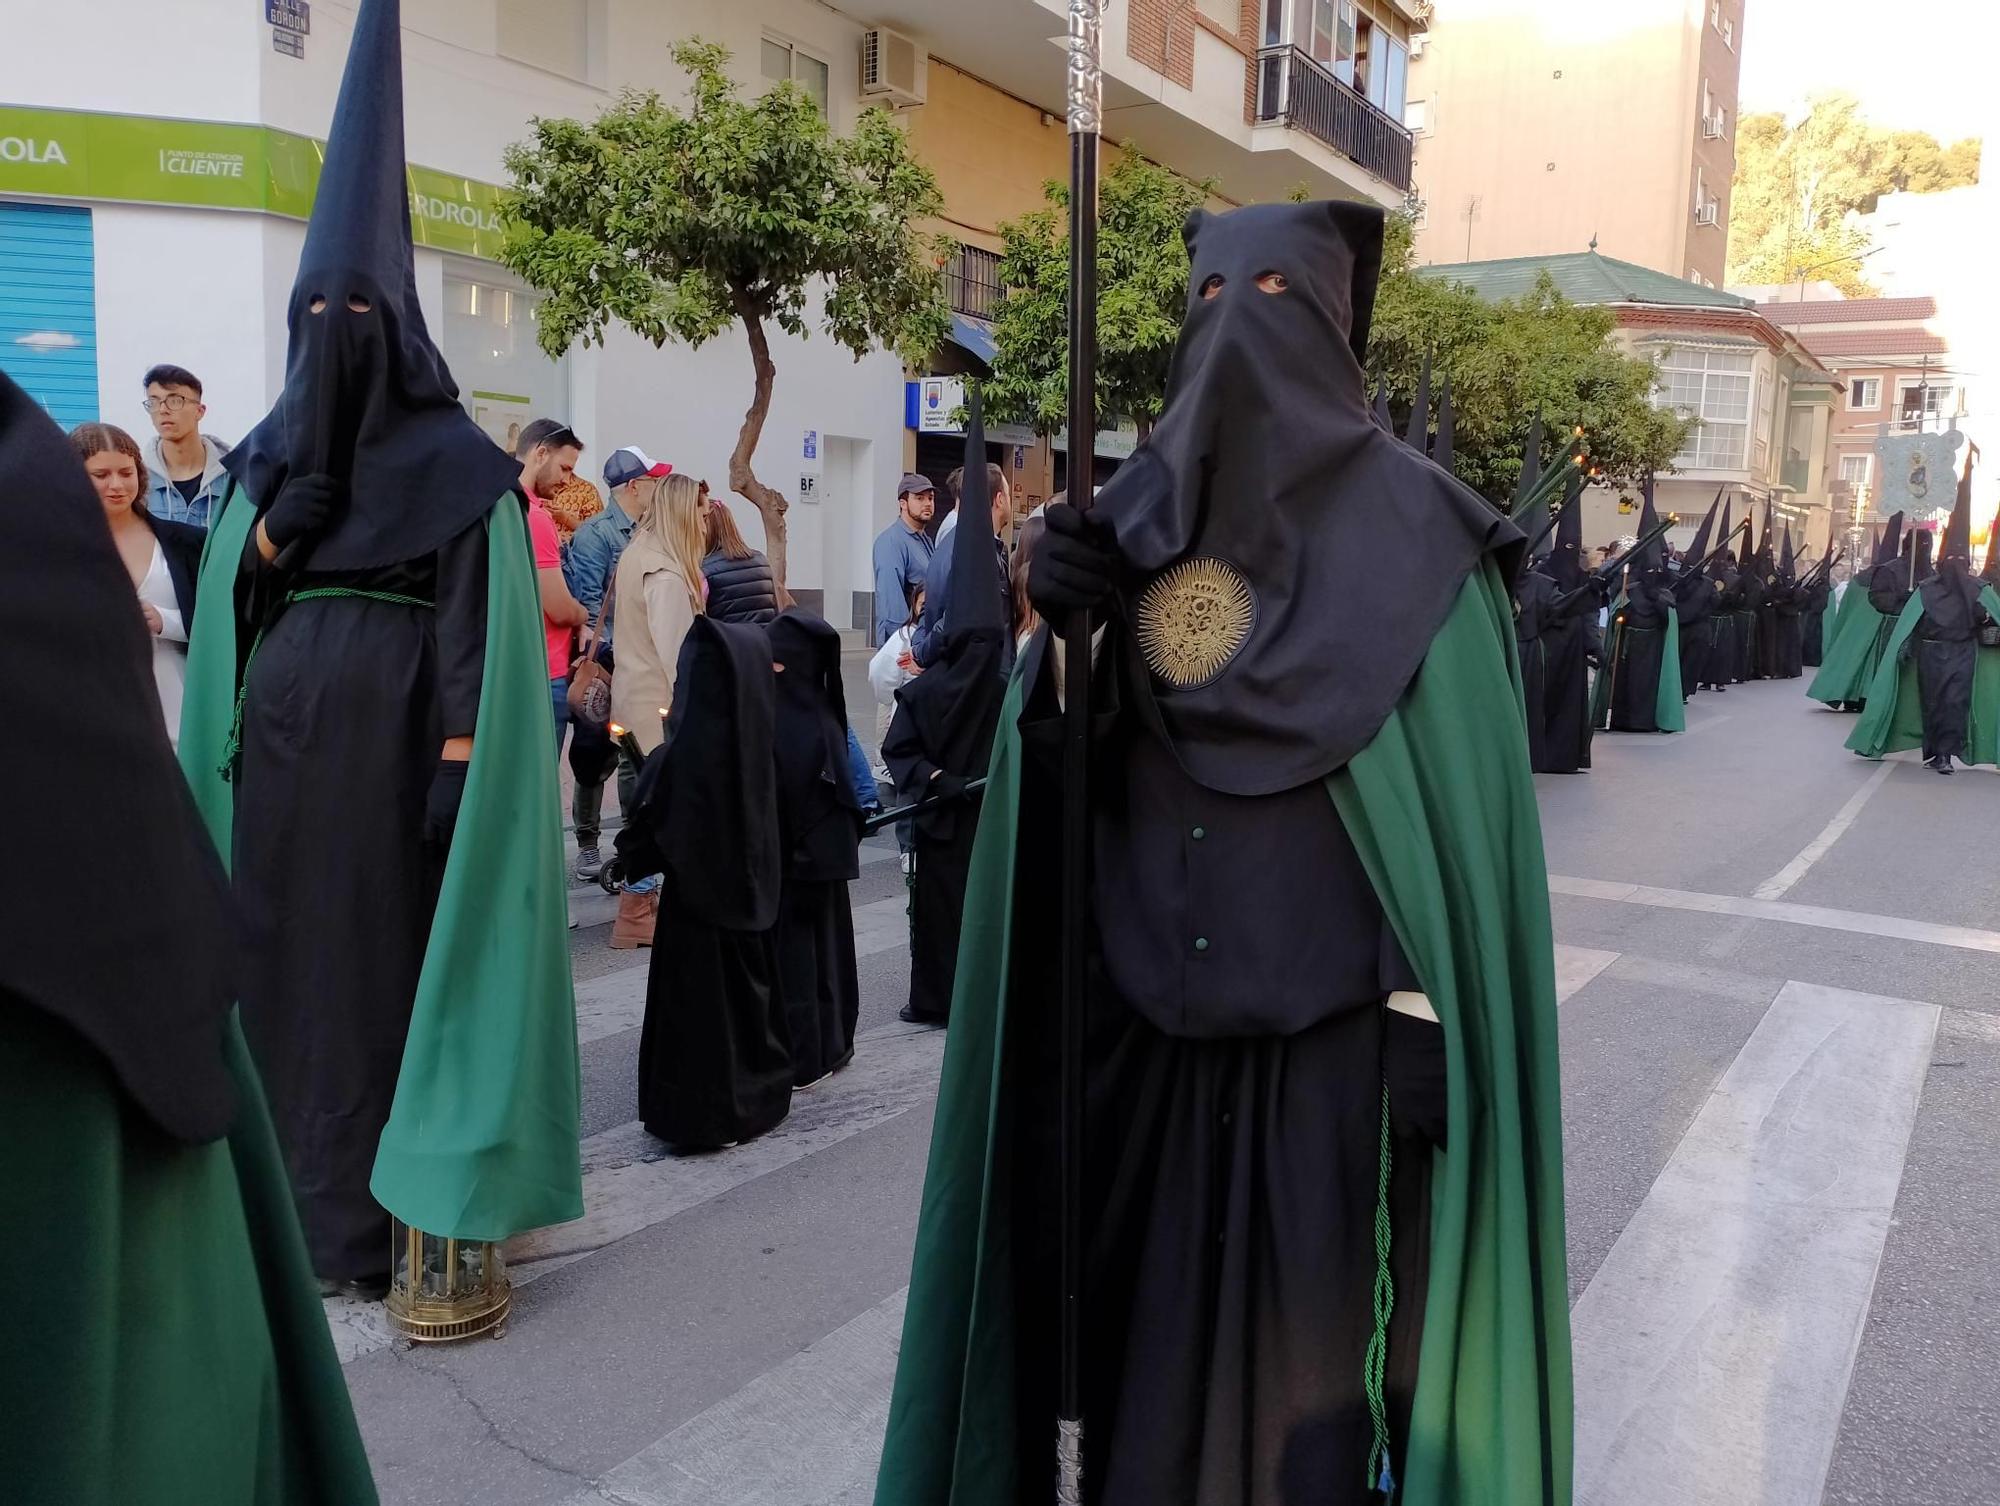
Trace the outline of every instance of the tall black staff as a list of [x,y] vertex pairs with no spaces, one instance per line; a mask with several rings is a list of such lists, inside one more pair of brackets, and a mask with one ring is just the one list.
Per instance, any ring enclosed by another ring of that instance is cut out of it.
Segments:
[[[1077,610],[1064,625],[1063,891],[1059,1157],[1060,1161],[1060,1374],[1058,1396],[1057,1506],[1082,1506],[1083,1435],[1081,1367],[1081,1314],[1083,1275],[1084,1036],[1089,865],[1088,767],[1091,675],[1091,629],[1088,611]],[[1097,284],[1098,170],[1102,86],[1100,0],[1068,0],[1067,116],[1071,150],[1067,501],[1081,513],[1089,512],[1093,498]]]

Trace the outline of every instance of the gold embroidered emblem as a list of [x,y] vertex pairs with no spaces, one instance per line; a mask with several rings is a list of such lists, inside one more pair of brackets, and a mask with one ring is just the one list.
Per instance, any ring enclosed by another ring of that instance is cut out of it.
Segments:
[[1232,566],[1214,557],[1197,557],[1180,562],[1157,575],[1141,594],[1136,614],[1137,635],[1148,666],[1166,684],[1177,689],[1194,689],[1213,680],[1239,651],[1249,635],[1255,614],[1253,593],[1245,578]]

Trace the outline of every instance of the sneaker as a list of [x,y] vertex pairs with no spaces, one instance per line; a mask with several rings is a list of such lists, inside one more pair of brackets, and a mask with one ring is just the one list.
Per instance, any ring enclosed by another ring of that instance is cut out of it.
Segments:
[[903,875],[908,876],[912,875],[914,870],[914,854],[910,852],[901,852],[899,856],[899,866]]
[[597,880],[604,866],[603,859],[597,845],[579,847],[574,868],[575,877],[578,881],[588,883]]

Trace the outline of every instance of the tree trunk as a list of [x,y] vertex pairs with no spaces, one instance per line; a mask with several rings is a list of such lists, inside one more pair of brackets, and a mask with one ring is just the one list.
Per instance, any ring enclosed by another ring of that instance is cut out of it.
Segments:
[[794,602],[787,588],[787,514],[790,503],[784,494],[759,482],[751,462],[768,414],[776,375],[761,314],[747,297],[738,292],[732,296],[749,343],[755,375],[754,394],[729,461],[728,487],[756,507],[764,525],[767,555],[775,579],[780,607],[789,607]]

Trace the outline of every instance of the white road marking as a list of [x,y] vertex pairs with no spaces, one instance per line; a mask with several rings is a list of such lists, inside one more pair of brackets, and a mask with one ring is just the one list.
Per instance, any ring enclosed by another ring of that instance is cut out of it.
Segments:
[[1841,808],[1823,830],[1795,857],[1772,877],[1753,891],[1753,898],[1760,900],[1777,900],[1801,880],[1817,861],[1825,855],[1851,826],[1865,805],[1894,771],[1894,763],[1883,762]]
[[1793,982],[1786,985],[1697,1118],[1574,1310],[1577,1506],[1819,1506],[1940,1018],[1937,1006]]
[[563,1506],[795,1506],[865,1506],[872,1496],[887,1419],[907,1294],[906,1287],[697,1415],[603,1476],[595,1489],[571,1497]]
[[1620,953],[1558,944],[1554,947],[1557,999],[1559,1004],[1565,1002],[1583,988],[1607,967],[1619,959]]
[[1782,901],[1771,901],[1553,874],[1547,879],[1552,894],[1853,932],[2000,955],[2000,932]]

